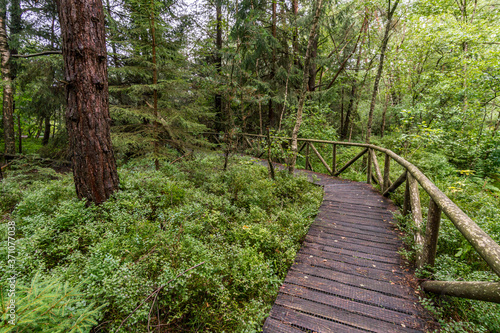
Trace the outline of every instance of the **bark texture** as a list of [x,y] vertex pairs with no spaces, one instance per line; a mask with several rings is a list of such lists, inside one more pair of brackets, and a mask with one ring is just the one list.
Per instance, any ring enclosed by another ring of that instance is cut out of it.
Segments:
[[56,0],[57,4],[63,39],[63,54],[65,66],[66,96],[67,100],[66,119],[71,152],[71,158],[77,195],[97,204],[104,202],[118,189],[118,176],[110,136],[110,121],[108,95],[107,64],[107,57],[105,41],[104,16],[101,0]]
[[3,120],[4,132],[5,154],[15,154],[15,134],[13,112],[14,108],[13,97],[13,88],[10,67],[10,60],[11,56],[8,44],[8,40],[6,32],[5,11],[0,8],[0,43],[1,65],[1,70],[3,85]]

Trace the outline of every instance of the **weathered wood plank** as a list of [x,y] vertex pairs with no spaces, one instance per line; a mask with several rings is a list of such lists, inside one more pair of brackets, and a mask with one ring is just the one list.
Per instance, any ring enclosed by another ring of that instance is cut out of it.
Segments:
[[423,328],[423,321],[416,316],[380,307],[376,307],[354,301],[354,300],[336,297],[332,297],[328,294],[301,286],[285,283],[280,289],[281,292],[293,296],[315,301],[319,303],[335,306],[346,310],[350,312],[359,314],[373,318],[376,318],[387,322],[400,324],[403,323],[408,327],[419,329]]
[[268,317],[265,322],[263,329],[263,333],[304,333],[303,331],[293,327],[273,318],[269,317]]
[[356,276],[333,270],[303,263],[294,263],[291,269],[307,274],[313,275],[340,282],[349,285],[358,286],[363,285],[368,289],[382,292],[391,295],[416,301],[416,299],[413,295],[414,291],[409,287],[399,284],[376,280],[364,277]]
[[342,297],[345,297],[354,300],[363,302],[377,306],[409,314],[419,314],[414,303],[410,301],[396,297],[382,294],[382,293],[365,289],[362,287],[347,286],[344,284],[318,277],[302,274],[296,271],[290,271],[285,280],[286,283],[289,283],[302,286]]
[[398,257],[391,257],[379,256],[374,254],[368,253],[362,253],[346,249],[336,247],[332,247],[325,245],[305,241],[303,246],[309,246],[313,248],[328,252],[336,253],[348,256],[351,256],[359,258],[364,258],[368,260],[371,260],[379,262],[400,265],[402,260]]
[[394,254],[394,252],[397,252],[401,245],[395,244],[375,242],[368,240],[346,236],[343,236],[333,230],[324,229],[318,228],[313,225],[309,230],[308,235],[314,236],[316,237],[327,238],[335,241],[336,240],[339,242],[344,242],[365,247],[372,247],[376,249],[387,250],[389,253]]
[[335,262],[340,262],[354,265],[362,267],[373,267],[374,264],[377,269],[391,272],[401,268],[397,265],[391,264],[359,257],[342,255],[337,253],[318,250],[311,247],[303,246],[299,252],[299,253],[310,257],[315,258],[321,259],[320,264],[323,262],[324,263],[331,261],[334,266]]
[[311,228],[325,232],[352,239],[365,241],[369,241],[375,243],[385,244],[389,244],[393,245],[397,248],[401,247],[402,244],[398,237],[394,235],[391,237],[384,237],[376,236],[372,234],[360,233],[357,229],[346,230],[336,226],[327,226],[323,225],[313,224]]
[[415,332],[415,330],[408,328],[404,328],[391,323],[357,314],[320,303],[296,297],[286,294],[280,294],[276,300],[276,304],[302,312],[318,315],[324,318],[360,329],[369,330],[376,333],[384,333]]
[[365,277],[377,280],[398,283],[403,277],[403,273],[396,270],[396,269],[392,272],[379,269],[378,270],[375,263],[371,265],[376,267],[371,267],[361,266],[343,262],[339,262],[329,261],[324,262],[323,259],[308,255],[307,254],[299,253],[296,258],[296,261],[309,264],[314,266],[318,266],[344,272],[349,274],[354,275]]
[[387,233],[385,229],[381,230],[377,229],[374,231],[368,230],[364,228],[359,228],[359,225],[352,225],[351,223],[339,221],[338,220],[332,223],[324,223],[320,224],[317,220],[315,223],[319,228],[328,228],[344,232],[358,235],[359,237],[374,238],[381,241],[393,241],[402,244],[400,240],[400,235],[392,232]]
[[366,331],[358,329],[331,321],[310,315],[279,305],[274,305],[271,311],[270,317],[283,322],[291,324],[306,330],[310,330],[314,332],[329,333],[366,333]]

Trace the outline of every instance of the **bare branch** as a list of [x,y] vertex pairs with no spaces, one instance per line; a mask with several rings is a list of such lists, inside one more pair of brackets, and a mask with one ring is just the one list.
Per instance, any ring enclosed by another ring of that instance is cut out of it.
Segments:
[[62,51],[58,50],[54,51],[46,51],[38,53],[32,54],[21,55],[19,54],[12,54],[11,57],[16,58],[28,58],[42,56],[54,54],[62,54]]

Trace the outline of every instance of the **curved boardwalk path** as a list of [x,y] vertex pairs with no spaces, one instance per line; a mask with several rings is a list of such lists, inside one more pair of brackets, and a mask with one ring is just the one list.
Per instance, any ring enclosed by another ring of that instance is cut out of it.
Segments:
[[419,303],[416,279],[397,251],[404,245],[399,239],[392,213],[396,208],[392,202],[378,193],[369,185],[305,171],[298,171],[309,175],[316,174],[320,180],[315,182],[324,187],[325,195],[317,217],[311,226],[302,246],[281,288],[269,316],[264,324],[263,332],[332,332],[336,333],[349,332],[425,332],[433,321]]

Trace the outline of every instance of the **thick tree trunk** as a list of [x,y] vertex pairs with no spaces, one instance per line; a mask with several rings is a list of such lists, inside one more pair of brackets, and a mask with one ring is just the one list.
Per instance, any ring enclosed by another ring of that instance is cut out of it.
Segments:
[[0,44],[1,64],[1,68],[3,87],[3,120],[4,132],[5,154],[15,154],[15,140],[13,110],[14,112],[13,95],[13,87],[10,66],[10,60],[11,54],[9,48],[6,30],[5,13],[4,9],[0,8]]
[[389,38],[389,33],[391,29],[393,15],[399,3],[399,0],[396,0],[392,8],[389,1],[387,13],[387,21],[384,33],[380,55],[380,59],[378,68],[377,73],[375,79],[374,86],[372,94],[370,108],[368,117],[366,138],[365,142],[368,143],[370,142],[371,132],[376,99],[378,91],[379,84],[383,69],[385,55]]
[[66,121],[70,145],[74,179],[78,197],[97,204],[104,202],[117,190],[119,184],[115,158],[113,153],[110,135],[110,122],[108,94],[107,65],[103,8],[101,0],[56,0],[57,4],[63,41],[63,54],[65,66],[66,96],[67,100]]
[[297,112],[296,122],[292,132],[292,136],[291,149],[292,155],[290,159],[288,168],[290,173],[293,174],[295,167],[298,151],[298,147],[297,142],[298,134],[302,121],[303,108],[307,90],[308,87],[310,71],[309,71],[314,39],[315,39],[318,24],[321,12],[322,4],[322,0],[317,0],[315,11],[309,37],[309,40],[304,61],[303,80],[299,100]]

